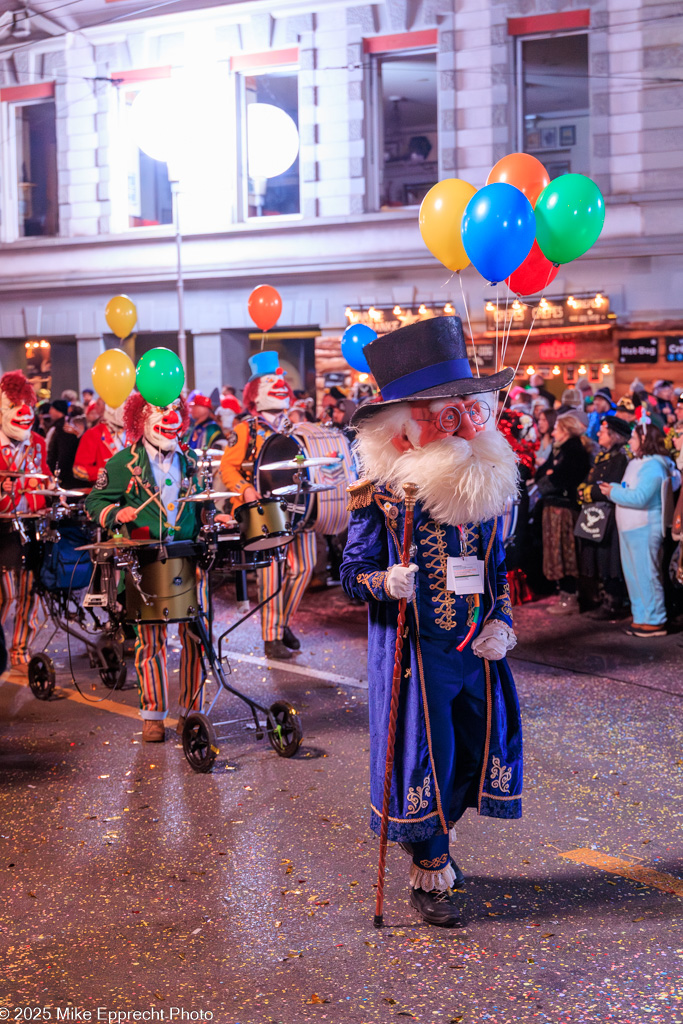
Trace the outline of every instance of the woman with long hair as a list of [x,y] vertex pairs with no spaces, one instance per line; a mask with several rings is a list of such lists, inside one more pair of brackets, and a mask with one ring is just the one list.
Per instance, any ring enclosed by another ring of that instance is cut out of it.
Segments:
[[557,417],[557,413],[553,410],[547,408],[540,411],[537,418],[537,429],[539,437],[539,447],[536,453],[535,463],[537,468],[544,464],[552,453],[553,443],[552,435]]
[[621,484],[604,482],[599,485],[603,495],[616,505],[616,517],[622,565],[631,604],[633,623],[625,630],[629,635],[643,637],[667,635],[667,620],[661,570],[664,538],[662,528],[662,484],[676,471],[666,451],[663,433],[645,415],[633,430],[629,447],[633,457],[627,467]]
[[553,447],[550,457],[536,472],[536,482],[544,501],[542,517],[543,547],[543,573],[547,579],[558,583],[560,599],[550,610],[552,614],[564,614],[578,611],[577,585],[579,573],[574,528],[578,514],[577,488],[590,471],[591,459],[580,437],[585,431],[585,425],[573,411],[557,416],[553,432]]

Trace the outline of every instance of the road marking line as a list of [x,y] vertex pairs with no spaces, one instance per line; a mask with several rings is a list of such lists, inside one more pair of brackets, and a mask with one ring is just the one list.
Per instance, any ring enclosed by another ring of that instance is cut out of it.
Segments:
[[[60,699],[65,699],[73,701],[81,705],[93,707],[141,722],[139,709],[125,704],[106,699],[99,701],[89,700],[83,697],[74,689],[68,689],[57,685],[60,695]],[[10,677],[14,674],[10,671],[5,681],[20,688],[24,688],[29,695],[31,693],[28,682]],[[165,722],[166,726],[175,729],[177,722],[176,718],[166,717]]]
[[234,651],[226,651],[227,660],[239,661],[276,669],[282,671],[328,681],[336,684],[368,690],[367,680],[361,680],[326,671],[315,669],[300,665],[292,664],[287,661],[280,661]]
[[652,868],[635,864],[625,860],[607,855],[598,851],[585,848],[581,848],[559,854],[562,858],[584,866],[594,867],[655,888],[683,899],[683,880],[672,875],[660,872]]

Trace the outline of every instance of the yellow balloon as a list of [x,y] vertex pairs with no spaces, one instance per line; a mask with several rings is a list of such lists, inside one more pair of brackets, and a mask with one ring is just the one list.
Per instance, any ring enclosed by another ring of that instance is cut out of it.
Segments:
[[131,333],[137,321],[137,311],[135,305],[127,295],[118,295],[110,299],[105,310],[105,318],[108,325],[114,334],[121,339],[128,337]]
[[465,208],[477,190],[470,184],[460,179],[455,178],[442,180],[432,187],[423,200],[420,208],[419,225],[423,241],[432,254],[450,271],[460,271],[469,265],[470,261],[463,246],[461,234],[461,223]]
[[115,348],[106,351],[98,356],[92,367],[92,381],[94,389],[107,405],[116,408],[124,402],[131,392],[135,384],[136,377],[134,364],[127,354],[120,349]]

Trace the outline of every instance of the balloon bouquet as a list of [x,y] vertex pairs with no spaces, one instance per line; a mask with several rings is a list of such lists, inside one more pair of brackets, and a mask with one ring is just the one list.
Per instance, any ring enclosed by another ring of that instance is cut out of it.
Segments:
[[[175,401],[180,395],[185,383],[185,371],[177,355],[166,347],[157,347],[148,351],[139,359],[136,367],[128,355],[120,348],[108,349],[97,357],[92,368],[92,380],[95,391],[112,410],[117,410],[126,400],[135,386],[150,405],[163,408]],[[137,309],[128,296],[120,295],[111,299],[105,308],[105,319],[114,334],[121,340],[129,337],[137,321]]]
[[597,185],[582,174],[565,174],[551,181],[543,164],[530,154],[514,153],[499,160],[489,174],[485,186],[478,191],[469,183],[459,179],[446,179],[436,184],[426,195],[421,205],[419,217],[420,232],[427,248],[446,268],[458,274],[471,263],[482,276],[494,286],[504,281],[514,295],[521,298],[544,291],[557,275],[560,265],[571,262],[591,248],[601,233],[605,216],[604,199]]

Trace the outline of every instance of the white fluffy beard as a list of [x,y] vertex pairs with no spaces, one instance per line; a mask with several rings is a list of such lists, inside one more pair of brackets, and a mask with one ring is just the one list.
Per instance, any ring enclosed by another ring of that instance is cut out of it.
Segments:
[[455,436],[447,436],[422,448],[414,448],[400,454],[390,440],[404,431],[415,444],[417,423],[406,418],[405,407],[376,414],[358,428],[356,449],[361,465],[361,474],[403,496],[403,483],[411,482],[417,485],[417,499],[437,522],[450,525],[481,522],[502,515],[509,499],[518,493],[517,459],[505,437],[497,430],[483,430],[471,441]]

